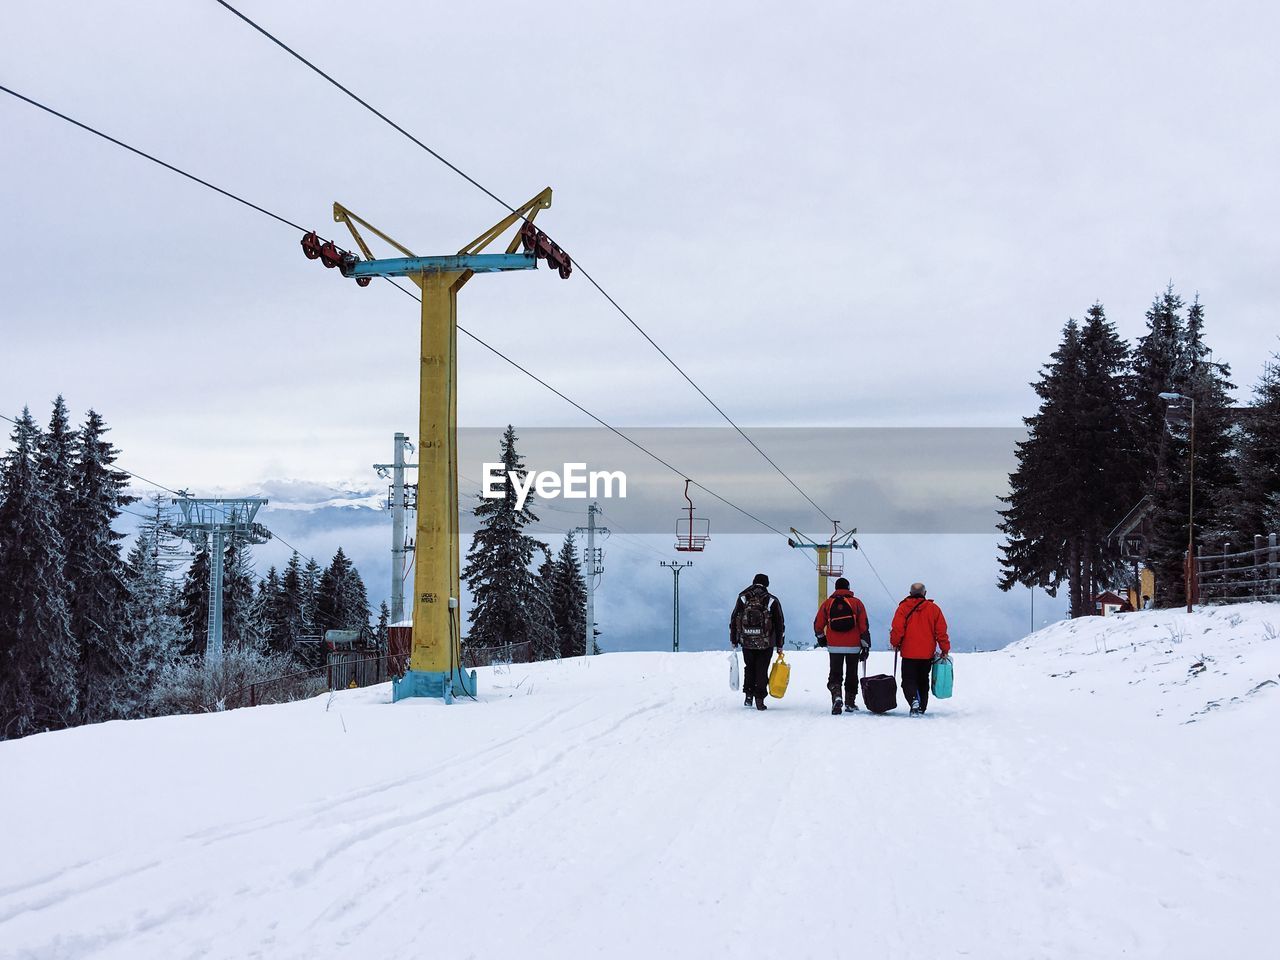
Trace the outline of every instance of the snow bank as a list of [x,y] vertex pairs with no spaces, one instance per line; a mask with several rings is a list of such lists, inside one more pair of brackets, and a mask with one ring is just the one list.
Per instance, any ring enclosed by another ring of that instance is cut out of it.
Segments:
[[1094,693],[1132,703],[1136,709],[1190,723],[1218,709],[1237,709],[1255,697],[1280,698],[1280,604],[1256,603],[1216,607],[1203,607],[1188,615],[1184,610],[1149,611],[1064,621],[1045,629],[1008,648],[1009,655],[1055,665],[1050,675],[1064,682],[1070,691]]
[[[654,957],[1198,957],[1261,947],[1274,887],[1280,772],[1271,740],[1280,707],[1274,688],[1280,652],[1267,624],[1280,624],[1280,605],[1150,614],[1056,625],[1004,651],[956,657],[956,697],[933,705],[927,718],[828,714],[823,651],[792,654],[792,688],[765,713],[745,709],[728,687],[726,654],[622,654],[482,671],[480,703],[391,702],[387,686],[223,714],[107,724],[0,744],[0,812],[8,829],[0,862],[0,957],[204,958]],[[891,656],[875,652],[871,670],[889,670]]]

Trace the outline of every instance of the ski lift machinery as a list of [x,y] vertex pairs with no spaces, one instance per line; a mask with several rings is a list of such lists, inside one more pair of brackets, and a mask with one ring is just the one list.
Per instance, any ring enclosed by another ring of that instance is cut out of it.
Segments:
[[686,478],[684,496],[688,505],[685,509],[686,517],[677,518],[675,550],[679,552],[703,552],[706,544],[710,539],[709,519],[694,516],[694,507],[688,492],[691,481]]
[[820,604],[829,594],[828,579],[842,576],[844,569],[844,548],[850,547],[855,550],[859,548],[855,536],[857,528],[841,533],[838,521],[833,521],[833,532],[830,538],[824,542],[813,540],[802,534],[793,527],[790,531],[793,536],[788,538],[788,545],[795,549],[814,550],[816,554],[816,563],[818,582],[818,598]]

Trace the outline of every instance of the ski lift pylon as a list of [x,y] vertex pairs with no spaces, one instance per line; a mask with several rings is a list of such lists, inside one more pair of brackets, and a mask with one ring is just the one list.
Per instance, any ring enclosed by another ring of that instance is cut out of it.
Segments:
[[835,550],[835,543],[839,533],[838,522],[833,520],[833,533],[829,541],[825,555],[819,552],[819,561],[817,565],[818,575],[822,577],[839,577],[843,575],[843,552]]
[[694,508],[688,492],[690,481],[686,478],[684,496],[687,502],[686,517],[677,518],[675,550],[679,552],[702,552],[710,539],[709,520],[705,518],[695,517],[693,512]]

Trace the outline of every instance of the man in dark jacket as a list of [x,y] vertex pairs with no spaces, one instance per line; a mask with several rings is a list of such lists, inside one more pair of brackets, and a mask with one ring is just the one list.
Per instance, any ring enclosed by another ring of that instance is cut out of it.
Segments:
[[930,682],[930,670],[936,652],[940,650],[942,658],[949,655],[950,645],[945,618],[936,604],[927,598],[924,584],[916,583],[911,586],[909,596],[900,603],[894,615],[890,632],[890,644],[901,656],[901,686],[912,716],[921,716],[927,711]]
[[[814,623],[814,630],[818,645],[827,647],[830,659],[830,671],[827,685],[832,697],[832,714],[856,711],[857,665],[859,661],[865,661],[870,649],[870,631],[865,606],[853,593],[847,578],[841,577],[836,580],[834,593],[820,604]],[[841,700],[842,676],[844,696]]]
[[758,711],[767,709],[764,699],[768,692],[768,672],[773,649],[781,652],[783,648],[785,623],[780,602],[768,590],[769,578],[764,573],[755,575],[752,585],[739,594],[729,624],[731,644],[736,648],[741,644],[744,661],[744,706],[750,706],[753,701]]

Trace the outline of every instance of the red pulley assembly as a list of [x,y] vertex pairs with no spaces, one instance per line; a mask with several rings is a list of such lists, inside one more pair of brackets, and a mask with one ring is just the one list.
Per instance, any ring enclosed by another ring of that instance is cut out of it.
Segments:
[[343,257],[343,252],[331,241],[326,241],[320,248],[319,253],[319,257],[321,261],[326,268],[336,268],[342,263]]
[[526,253],[534,252],[536,256],[537,243],[537,239],[540,233],[533,223],[526,221],[521,229],[521,240],[523,248]]
[[306,258],[314,260],[320,256],[321,241],[315,232],[311,231],[304,234],[301,240],[301,245]]

